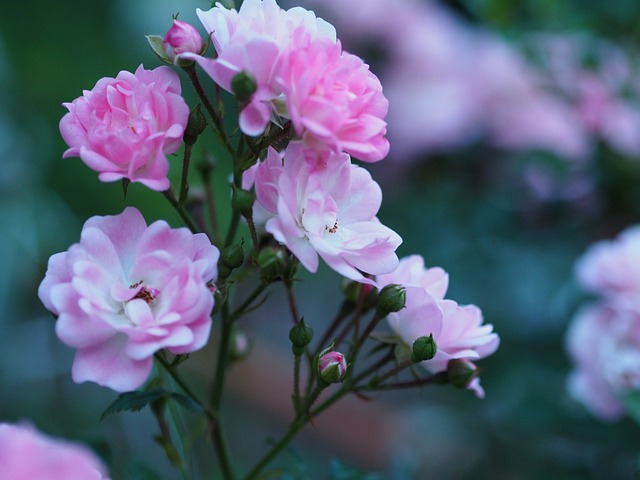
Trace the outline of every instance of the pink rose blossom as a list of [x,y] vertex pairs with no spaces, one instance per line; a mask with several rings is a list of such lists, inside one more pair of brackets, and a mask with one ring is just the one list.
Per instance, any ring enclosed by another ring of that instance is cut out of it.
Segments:
[[39,297],[46,307],[57,316],[56,334],[66,344],[77,349],[71,375],[76,383],[92,381],[117,391],[134,390],[143,384],[151,371],[154,353],[164,347],[176,354],[192,352],[204,346],[209,336],[214,299],[208,283],[216,279],[219,253],[204,234],[193,234],[185,228],[173,229],[164,221],[158,221],[148,226],[138,210],[128,207],[121,215],[90,218],[83,227],[80,242],[71,246],[67,252],[55,254],[50,258],[47,273],[39,288]]
[[615,420],[623,416],[625,410],[622,400],[623,396],[632,391],[640,390],[640,314],[636,311],[627,311],[609,304],[601,303],[582,309],[574,318],[567,332],[566,343],[568,352],[574,363],[574,368],[568,380],[568,390],[573,397],[582,403],[595,415],[604,420]]
[[93,452],[83,445],[52,438],[44,435],[28,425],[15,425],[0,423],[0,479],[9,480],[107,480],[107,474],[103,464]]
[[599,293],[607,297],[615,297],[619,298],[630,297],[636,298],[640,293],[640,226],[634,226],[628,228],[613,240],[605,240],[593,244],[577,263],[576,270],[578,280],[583,287],[595,293]]
[[385,138],[386,124],[383,119],[388,111],[388,100],[383,96],[381,83],[359,57],[342,51],[341,43],[323,39],[307,42],[305,47],[291,48],[286,60],[282,61],[277,74],[285,99],[287,115],[291,120],[296,132],[302,139],[306,146],[320,151],[329,150],[335,153],[346,152],[363,161],[374,162],[383,159],[389,151],[389,141]]
[[168,57],[175,62],[179,60],[180,55],[184,53],[200,54],[203,46],[202,38],[196,29],[192,25],[174,18],[173,25],[166,34],[163,40],[163,46]]
[[299,28],[304,33],[303,38],[325,38],[335,42],[336,35],[334,27],[316,16],[313,12],[297,7],[286,11],[280,8],[274,0],[245,0],[239,11],[229,10],[218,4],[207,12],[198,9],[197,14],[211,38],[217,53],[217,59],[192,56],[215,82],[227,91],[231,91],[231,81],[235,75],[243,71],[249,73],[256,81],[257,89],[249,103],[242,108],[239,121],[241,130],[248,135],[256,136],[263,133],[271,118],[273,108],[272,103],[282,92],[274,77],[274,69],[282,54],[291,48],[298,48],[292,39],[293,31]]
[[145,70],[142,65],[133,73],[121,71],[116,78],[104,78],[98,81],[94,88],[72,102],[62,104],[70,111],[60,120],[60,133],[70,148],[64,152],[63,158],[78,156],[88,166],[99,173],[99,179],[105,183],[125,179],[141,183],[154,190],[162,191],[169,188],[167,155],[175,152],[180,146],[190,110],[181,96],[181,88],[178,75],[168,67],[162,66],[152,70]]
[[397,234],[379,222],[376,215],[381,204],[382,194],[379,186],[365,169],[351,164],[348,154],[330,154],[322,164],[305,158],[306,151],[300,142],[292,142],[284,153],[284,158],[271,148],[266,158],[255,170],[256,203],[271,216],[266,222],[265,229],[288,248],[310,272],[315,272],[318,267],[318,254],[333,269],[345,277],[363,283],[374,283],[361,272],[375,275],[390,272],[396,268],[398,260],[395,251],[402,241]]
[[[410,347],[418,337],[432,335],[437,345],[437,353],[433,359],[421,362],[421,365],[431,373],[446,371],[448,362],[454,359],[479,360],[492,354],[498,349],[499,337],[493,330],[493,325],[483,325],[483,317],[479,308],[473,305],[461,306],[452,300],[444,299],[448,284],[448,276],[445,271],[438,267],[426,269],[422,257],[415,255],[401,259],[399,266],[393,273],[375,277],[379,287],[391,284],[398,284],[406,286],[406,299],[405,308],[388,316],[389,324],[396,334]],[[484,397],[484,391],[476,378],[467,386],[480,398]]]

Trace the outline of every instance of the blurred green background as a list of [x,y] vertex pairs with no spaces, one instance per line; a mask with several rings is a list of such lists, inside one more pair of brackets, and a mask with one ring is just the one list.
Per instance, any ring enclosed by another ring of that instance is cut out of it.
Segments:
[[[379,399],[383,404],[409,412],[424,435],[423,444],[398,455],[381,473],[382,478],[592,479],[637,479],[640,430],[629,420],[607,425],[596,420],[565,394],[565,382],[570,366],[563,349],[563,334],[574,310],[585,299],[573,281],[573,263],[591,241],[612,235],[637,220],[640,210],[640,167],[612,161],[605,151],[595,162],[601,205],[595,212],[584,216],[571,204],[561,201],[536,203],[513,181],[524,158],[476,144],[452,153],[433,155],[412,166],[409,175],[388,175],[394,165],[375,165],[370,168],[386,194],[380,218],[404,238],[399,254],[421,253],[429,265],[440,265],[450,273],[450,299],[479,305],[502,339],[500,350],[481,364],[487,397],[483,402],[452,388],[410,392]],[[60,103],[73,100],[103,76],[114,76],[121,70],[133,71],[142,62],[148,69],[159,64],[146,45],[145,34],[165,34],[174,13],[197,26],[194,8],[208,9],[208,1],[107,0],[51,2],[30,0],[4,2],[0,21],[0,151],[2,155],[0,221],[0,420],[30,420],[49,434],[87,441],[106,457],[115,478],[143,478],[152,469],[163,478],[177,478],[148,434],[155,428],[149,416],[126,414],[98,422],[99,414],[116,395],[94,385],[73,385],[68,372],[73,353],[53,336],[53,319],[38,302],[36,293],[50,254],[64,250],[78,239],[82,223],[91,215],[119,213],[126,205],[137,205],[149,221],[161,217],[178,226],[180,222],[161,196],[132,184],[125,200],[119,183],[104,184],[78,159],[61,159],[65,146],[56,127],[65,110]],[[514,42],[531,31],[588,30],[637,50],[640,42],[640,6],[636,0],[589,1],[525,0],[442,1],[443,5],[474,24],[495,31]],[[297,478],[323,478],[313,473],[319,464],[325,473],[331,458],[341,455],[326,445],[319,449],[305,444],[300,455],[311,464],[299,463]],[[225,185],[224,158],[221,154],[217,183]],[[294,455],[288,455],[280,463],[291,466]],[[203,145],[199,155],[216,146]],[[186,99],[194,103],[185,82]],[[219,187],[221,201],[229,194]]]

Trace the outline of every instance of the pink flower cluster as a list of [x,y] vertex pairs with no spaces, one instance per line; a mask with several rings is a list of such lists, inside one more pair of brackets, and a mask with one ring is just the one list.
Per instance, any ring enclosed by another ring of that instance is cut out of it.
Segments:
[[219,4],[207,12],[198,10],[199,17],[211,37],[217,53],[217,58],[193,57],[218,85],[231,92],[233,77],[242,72],[252,76],[256,84],[256,91],[240,112],[240,128],[246,134],[256,136],[264,132],[274,114],[290,119],[297,135],[302,139],[308,149],[313,149],[321,158],[330,152],[337,153],[346,152],[364,161],[373,162],[385,157],[389,149],[389,144],[385,137],[386,125],[383,119],[387,112],[388,104],[379,81],[359,57],[345,53],[337,40],[334,27],[303,8],[281,9],[274,0],[245,0],[239,11],[226,9]]
[[206,345],[211,327],[211,313],[214,303],[210,282],[216,281],[219,252],[204,234],[193,234],[185,228],[173,229],[162,220],[148,226],[139,211],[130,207],[118,216],[91,217],[83,227],[80,242],[70,247],[68,251],[50,257],[47,273],[39,288],[38,294],[44,305],[57,316],[56,333],[63,342],[77,350],[72,369],[73,380],[77,382],[92,381],[117,391],[133,390],[142,385],[150,373],[154,353],[163,348],[179,354],[195,351]]
[[364,273],[374,275],[392,272],[399,262],[395,252],[402,239],[393,231],[379,222],[376,217],[382,201],[382,193],[379,186],[365,169],[352,164],[348,155],[330,153],[322,164],[306,155],[310,152],[302,142],[292,142],[282,154],[270,148],[266,159],[244,174],[246,187],[254,177],[257,202],[255,208],[263,211],[262,215],[267,217],[265,229],[288,248],[310,272],[318,270],[318,255],[333,269],[345,277],[364,283],[373,283]]
[[142,183],[153,190],[162,191],[169,188],[168,172],[169,166],[167,155],[173,153],[180,147],[190,111],[181,95],[181,87],[178,75],[168,67],[164,66],[148,71],[141,65],[134,74],[124,71],[120,72],[116,78],[104,78],[98,81],[94,88],[72,102],[63,104],[70,111],[60,120],[60,133],[70,148],[64,152],[64,158],[78,156],[88,166],[99,173],[99,179],[105,183],[124,179]]
[[0,423],[0,479],[9,480],[108,480],[108,476],[102,463],[94,453],[82,445],[48,437],[29,426]]
[[[449,361],[458,359],[476,361],[493,354],[499,346],[499,338],[490,324],[483,324],[482,312],[474,305],[460,306],[455,301],[444,298],[448,287],[448,274],[440,267],[425,268],[423,257],[412,255],[401,260],[397,270],[389,274],[377,276],[376,281],[380,287],[391,284],[403,285],[406,289],[406,307],[388,316],[388,322],[394,332],[410,347],[419,337],[432,335],[437,345],[437,353],[433,359],[420,362],[430,373],[446,372]],[[480,385],[479,377],[474,377],[466,387],[471,390],[480,398],[484,398],[484,391]]]
[[625,409],[622,399],[627,394],[640,389],[640,293],[640,225],[626,229],[613,241],[602,241],[594,244],[578,262],[576,268],[578,280],[583,287],[599,296],[596,302],[581,309],[574,317],[568,330],[566,340],[568,353],[574,363],[574,369],[569,378],[568,387],[570,394],[585,405],[593,414],[604,420],[614,420],[624,415]]

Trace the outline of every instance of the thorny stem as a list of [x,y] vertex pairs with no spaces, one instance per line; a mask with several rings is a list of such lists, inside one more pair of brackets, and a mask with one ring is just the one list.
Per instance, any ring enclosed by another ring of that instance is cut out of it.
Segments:
[[196,71],[195,64],[184,68],[197,94],[211,117],[217,134],[223,143],[226,149],[234,158],[235,152],[225,131],[222,121],[203,88]]
[[164,196],[171,204],[176,210],[183,221],[190,230],[194,233],[199,233],[200,231],[191,218],[182,204],[180,204],[171,188],[162,192]]
[[179,205],[183,206],[187,198],[188,192],[188,174],[191,155],[192,149],[192,144],[185,143],[184,152],[183,164],[180,188],[179,201]]

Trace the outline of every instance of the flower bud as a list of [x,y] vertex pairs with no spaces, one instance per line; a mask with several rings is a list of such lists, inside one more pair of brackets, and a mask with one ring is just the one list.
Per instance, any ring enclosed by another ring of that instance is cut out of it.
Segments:
[[239,102],[242,104],[249,102],[257,89],[256,79],[248,72],[242,71],[234,76],[231,81],[231,88],[233,92],[238,98]]
[[265,247],[259,252],[257,262],[265,281],[271,282],[282,276],[287,267],[287,262],[285,254],[281,249],[270,247]]
[[378,317],[383,318],[387,316],[391,313],[396,312],[404,308],[406,301],[406,290],[404,286],[395,284],[391,284],[384,287],[380,292],[378,296],[377,310],[376,312]]
[[475,364],[468,360],[464,359],[455,359],[449,361],[447,365],[447,375],[451,384],[458,388],[467,388],[471,382],[479,373]]
[[187,53],[200,54],[203,46],[202,38],[196,29],[191,24],[174,19],[173,25],[168,31],[163,40],[163,47],[168,58],[178,65],[185,66],[193,64],[193,60],[180,60],[180,54]]
[[241,360],[247,356],[249,352],[250,347],[250,343],[246,333],[240,330],[234,329],[231,339],[230,345],[229,358],[233,361]]
[[246,218],[251,217],[253,209],[253,204],[255,200],[255,194],[251,191],[235,188],[234,187],[232,198],[232,209],[239,211],[242,216]]
[[297,324],[292,327],[289,333],[289,338],[292,344],[292,348],[295,355],[300,355],[303,353],[306,346],[312,341],[313,335],[313,329],[304,321],[304,317]]
[[207,123],[206,119],[203,113],[202,113],[200,104],[199,104],[191,110],[188,119],[187,125],[183,136],[185,143],[189,145],[193,145],[200,134],[205,130]]
[[434,339],[432,333],[428,336],[422,336],[415,340],[412,347],[412,362],[419,362],[432,359],[436,355],[437,351],[437,345]]
[[322,382],[329,384],[342,382],[347,372],[347,365],[346,360],[343,354],[335,351],[329,351],[318,358],[318,374]]
[[230,269],[235,269],[240,267],[244,262],[244,253],[243,248],[244,242],[243,240],[240,242],[226,247],[221,251],[220,263],[226,266]]

